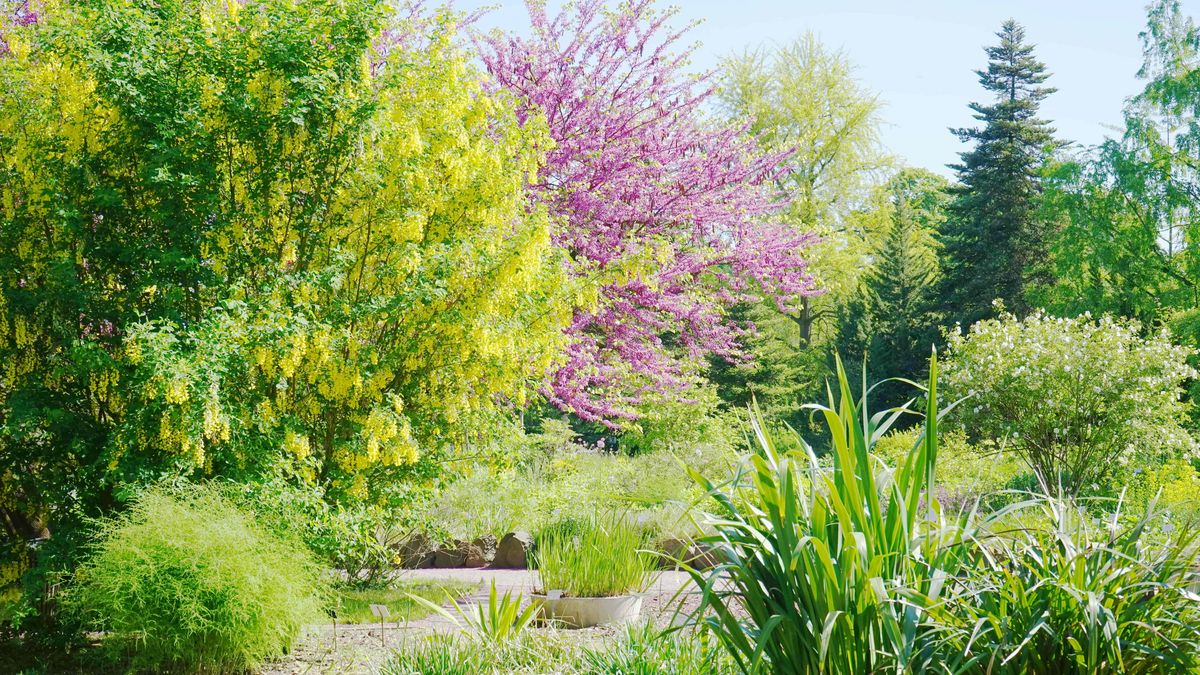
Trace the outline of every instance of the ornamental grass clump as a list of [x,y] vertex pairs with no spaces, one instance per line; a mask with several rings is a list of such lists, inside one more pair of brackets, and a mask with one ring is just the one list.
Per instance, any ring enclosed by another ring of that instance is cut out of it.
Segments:
[[961,629],[952,650],[971,652],[980,672],[1013,674],[1038,673],[1084,674],[1131,673],[1200,673],[1200,541],[1194,528],[1157,527],[1164,520],[1152,502],[1146,513],[1129,525],[1119,509],[1104,521],[1098,523],[1086,509],[1069,500],[1038,496],[1022,509],[1047,524],[992,539],[976,558],[977,564],[968,592],[952,599],[943,610]]
[[625,514],[606,514],[573,521],[567,521],[545,528],[537,537],[535,559],[543,592],[561,590],[568,597],[612,597],[642,591],[648,585],[653,568],[653,554],[647,551],[646,531]]
[[927,389],[923,434],[893,472],[871,452],[874,445],[904,411],[891,410],[869,415],[866,393],[856,401],[841,363],[837,362],[838,396],[829,391],[827,405],[806,406],[825,418],[831,438],[832,468],[823,467],[810,447],[793,433],[784,452],[755,410],[752,419],[756,446],[745,473],[722,485],[696,475],[716,505],[705,521],[713,533],[700,540],[716,548],[722,563],[709,572],[686,568],[704,597],[694,619],[714,632],[743,673],[846,673],[953,671],[970,666],[959,656],[938,651],[948,638],[928,617],[963,571],[969,542],[974,534],[974,512],[943,509],[933,489],[938,446],[937,360],[933,360]]
[[149,488],[122,516],[98,522],[88,557],[76,570],[63,598],[63,611],[82,618],[90,628],[104,633],[104,643],[112,655],[136,671],[167,672],[243,672],[287,652],[305,624],[321,620],[324,601],[321,571],[302,544],[270,534],[211,487]]

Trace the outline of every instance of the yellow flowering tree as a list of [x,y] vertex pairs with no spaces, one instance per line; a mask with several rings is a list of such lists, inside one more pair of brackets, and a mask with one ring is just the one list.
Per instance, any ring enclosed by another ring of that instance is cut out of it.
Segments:
[[374,498],[393,477],[411,474],[425,457],[509,413],[554,364],[573,302],[545,211],[530,207],[525,188],[551,143],[542,120],[520,118],[508,97],[484,89],[478,72],[455,44],[453,17],[401,16],[379,0],[169,0],[101,0],[85,3],[44,3],[38,21],[3,27],[7,50],[0,61],[0,474],[17,479],[4,485],[40,517],[69,502],[100,509],[124,486],[171,475],[262,476],[281,468],[342,498]]

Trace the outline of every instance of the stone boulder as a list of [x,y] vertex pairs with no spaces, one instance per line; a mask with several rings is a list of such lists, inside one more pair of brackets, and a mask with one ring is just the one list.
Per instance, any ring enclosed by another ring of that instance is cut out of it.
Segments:
[[679,560],[684,560],[690,545],[689,541],[684,539],[672,537],[658,541],[656,548],[661,555],[656,557],[656,561],[661,569],[677,569]]
[[486,535],[476,539],[467,547],[467,549],[464,566],[471,568],[485,567],[493,562],[497,553],[498,543],[496,537],[492,535]]
[[433,566],[437,545],[426,533],[418,531],[406,536],[394,547],[400,566],[409,569],[427,568]]
[[452,568],[459,568],[464,566],[469,552],[469,543],[457,540],[448,546],[442,547],[435,551],[432,563],[432,567],[441,569]]
[[681,562],[695,569],[700,570],[710,569],[718,564],[717,550],[709,544],[701,543],[689,539],[675,538],[669,538],[659,541],[657,548],[663,555],[660,559],[660,566],[669,569],[678,569]]
[[492,567],[524,569],[528,567],[529,562],[528,557],[533,546],[533,537],[529,532],[517,531],[504,535],[497,545]]
[[711,569],[720,563],[718,549],[708,544],[696,543],[689,547],[686,554],[685,562],[693,568],[699,570]]

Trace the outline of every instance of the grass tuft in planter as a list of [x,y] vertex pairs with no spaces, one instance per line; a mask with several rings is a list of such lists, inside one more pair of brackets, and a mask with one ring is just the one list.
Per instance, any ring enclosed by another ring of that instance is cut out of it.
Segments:
[[543,591],[561,590],[566,597],[588,598],[620,596],[644,590],[648,584],[653,567],[652,554],[647,551],[647,543],[644,530],[627,515],[614,513],[556,524],[541,531],[537,537],[535,559]]

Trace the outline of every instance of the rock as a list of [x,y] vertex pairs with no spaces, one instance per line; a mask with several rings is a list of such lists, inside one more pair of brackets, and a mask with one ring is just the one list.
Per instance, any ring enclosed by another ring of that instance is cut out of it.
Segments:
[[437,546],[426,533],[418,531],[411,534],[404,538],[395,548],[400,567],[411,569],[426,568],[433,566]]
[[467,548],[466,558],[464,564],[465,567],[484,567],[493,562],[496,556],[497,548],[498,544],[496,538],[492,535],[488,535],[475,539]]
[[659,566],[664,569],[677,569],[680,559],[684,559],[690,545],[689,541],[675,537],[662,540],[658,543],[657,549],[662,555],[658,557]]
[[525,569],[528,565],[528,557],[533,545],[533,538],[530,533],[522,531],[516,531],[505,534],[498,544],[492,565],[498,568],[510,568]]
[[685,561],[693,568],[699,570],[704,570],[712,568],[719,564],[719,558],[718,549],[710,545],[701,543],[696,543],[689,547],[686,554]]
[[467,549],[468,545],[464,542],[459,541],[455,541],[451,546],[437,549],[434,554],[432,567],[441,569],[463,567],[467,557]]
[[718,564],[717,550],[709,544],[695,542],[689,539],[669,538],[659,542],[658,548],[663,554],[660,565],[668,569],[678,568],[680,563],[686,564],[697,570],[710,569]]

